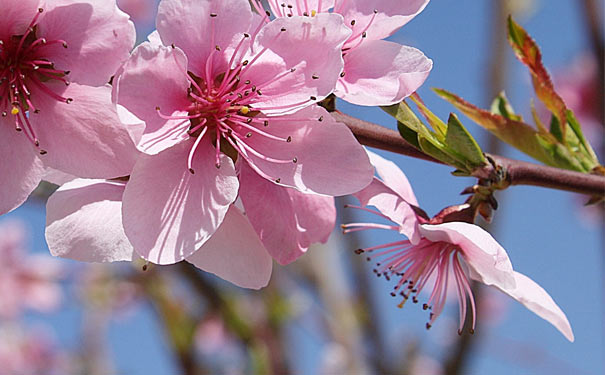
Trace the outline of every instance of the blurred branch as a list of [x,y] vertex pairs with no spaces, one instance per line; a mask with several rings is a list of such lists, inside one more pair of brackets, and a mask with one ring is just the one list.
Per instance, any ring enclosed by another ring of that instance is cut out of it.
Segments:
[[187,315],[182,305],[169,297],[171,295],[165,283],[165,279],[159,273],[152,270],[147,270],[146,277],[142,277],[140,284],[155,308],[164,327],[175,353],[183,375],[197,375],[199,372],[196,366],[194,351],[193,338],[195,326],[196,322]]
[[[601,176],[577,172],[510,159],[500,156],[485,153],[495,161],[497,165],[505,168],[507,174],[506,179],[512,185],[523,185],[538,186],[596,196],[605,196],[605,176]],[[424,154],[405,141],[398,132],[336,111],[332,113],[334,119],[347,125],[361,144],[437,163],[442,163]],[[489,164],[478,169],[473,173],[473,177],[486,178],[495,172],[495,168]]]
[[[370,278],[375,277],[373,273],[369,273],[365,267],[366,262],[363,257],[353,256],[351,261],[352,263],[352,274],[356,287],[357,297],[361,300],[361,304],[365,307],[367,315],[360,319],[360,327],[364,330],[364,335],[372,346],[370,361],[375,373],[384,374],[396,374],[399,369],[390,367],[387,361],[387,352],[384,347],[384,340],[379,329],[377,320],[373,317],[379,316],[376,304],[378,303],[372,298],[370,287]],[[357,249],[362,247],[359,243],[359,236],[351,235],[343,236],[347,249]],[[356,221],[352,210],[340,210],[341,223],[347,223]],[[338,197],[336,200],[337,207],[343,207],[347,202],[346,197]]]
[[[238,337],[247,348],[252,359],[260,363],[253,363],[254,373],[286,374],[290,373],[280,338],[281,325],[270,318],[266,324],[248,324],[245,317],[241,316],[234,305],[227,300],[214,286],[205,279],[195,267],[188,263],[182,262],[176,265],[178,272],[187,279],[196,292],[205,298],[211,309],[218,313],[224,320],[231,333]],[[266,294],[272,292],[266,288],[261,292]],[[265,368],[267,364],[270,368]],[[272,308],[268,305],[267,309]]]

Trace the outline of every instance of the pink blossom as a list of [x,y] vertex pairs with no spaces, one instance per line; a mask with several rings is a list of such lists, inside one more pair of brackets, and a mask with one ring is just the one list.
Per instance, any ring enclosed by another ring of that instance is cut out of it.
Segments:
[[0,193],[0,215],[20,205],[39,182],[43,171],[43,164],[66,172],[84,177],[110,178],[128,174],[134,162],[136,150],[127,132],[118,119],[115,107],[111,101],[111,89],[108,82],[120,63],[126,59],[134,43],[134,28],[127,15],[117,9],[114,1],[72,0],[3,0],[0,5],[0,137],[3,141],[0,147],[0,173],[3,177]]
[[[383,0],[289,0],[283,1],[269,0],[268,3],[275,17],[312,16],[329,12],[342,15],[347,26],[351,29],[352,33],[342,47],[344,66],[337,84],[335,94],[339,97],[353,104],[372,106],[396,104],[414,92],[423,84],[432,68],[432,61],[417,49],[382,40],[393,34],[423,10],[430,0],[407,0],[403,1]],[[253,4],[259,13],[263,13],[260,0],[254,0]]]
[[386,279],[397,278],[397,283],[390,295],[402,297],[399,308],[410,298],[417,304],[419,294],[425,289],[432,289],[423,309],[431,311],[427,328],[431,327],[444,308],[447,296],[448,284],[453,281],[457,292],[460,316],[459,333],[462,332],[468,307],[472,313],[472,333],[475,327],[475,303],[470,283],[470,279],[495,287],[510,296],[553,325],[570,341],[575,340],[566,316],[544,289],[526,276],[513,270],[512,265],[505,250],[490,234],[477,225],[461,222],[449,222],[434,224],[416,214],[416,199],[405,175],[396,169],[395,164],[371,153],[371,159],[382,181],[376,177],[368,188],[356,195],[363,205],[370,204],[376,207],[377,211],[362,207],[356,207],[371,212],[390,221],[394,224],[354,223],[343,225],[344,233],[375,228],[391,230],[403,233],[412,240],[402,240],[357,250],[358,254],[365,253],[369,261],[376,261],[375,271],[379,276],[384,275]]
[[5,221],[0,224],[0,296],[0,317],[9,318],[15,318],[26,309],[32,309],[45,312],[53,310],[59,305],[61,298],[61,291],[58,281],[61,276],[61,270],[56,262],[46,256],[27,254],[25,249],[26,243],[26,232],[22,223],[17,221]]
[[[334,225],[335,210],[332,198],[302,194],[294,189],[278,188],[273,183],[268,188],[269,193],[281,194],[291,201],[284,204],[281,216],[273,219],[265,218],[269,225],[275,225],[276,234],[284,234],[284,238],[271,235],[262,241],[263,231],[257,231],[242,211],[233,205],[229,208],[224,220],[212,237],[199,250],[184,259],[200,268],[242,287],[257,289],[267,285],[272,271],[272,256],[281,263],[285,263],[303,253],[312,242],[325,242]],[[47,218],[46,239],[52,255],[87,262],[101,262],[130,261],[138,257],[124,232],[122,224],[122,198],[126,185],[126,181],[114,181],[77,179],[62,186],[49,198],[47,205]],[[309,205],[297,212],[292,208],[300,206],[305,202]],[[271,251],[281,246],[291,250],[283,252]],[[296,225],[298,232],[287,232],[294,229],[287,225]],[[281,219],[285,225],[276,223]],[[270,246],[264,245],[265,240]]]
[[[267,206],[279,211],[278,201],[283,195],[267,195],[260,206],[249,193],[259,189],[294,188],[305,194],[343,195],[357,191],[370,183],[372,172],[366,154],[345,125],[335,122],[326,110],[314,104],[331,94],[343,65],[340,49],[350,34],[339,15],[323,14],[313,18],[301,17],[283,18],[266,24],[260,16],[253,14],[247,0],[209,0],[197,1],[163,0],[158,7],[157,32],[135,50],[114,81],[116,101],[145,123],[146,127],[140,138],[139,147],[145,153],[138,160],[132,172],[123,197],[123,222],[125,232],[137,253],[153,263],[170,264],[192,256],[196,265],[208,266],[202,259],[207,251],[195,253],[208,241],[231,210],[234,221],[241,211],[229,208],[237,196],[241,183],[243,208],[250,217],[262,217],[268,213]],[[255,220],[254,227],[272,255],[285,249],[277,249],[267,220]],[[289,254],[275,256],[282,262],[292,261],[307,248],[309,239],[290,237],[296,248],[284,250]],[[321,240],[325,235],[322,229],[311,228],[315,223],[306,222],[302,212],[296,222]],[[240,235],[237,227],[232,227],[231,237]],[[301,205],[298,199],[290,208],[296,211]],[[251,172],[261,177],[247,178]],[[295,229],[295,223],[289,222],[287,227]]]
[[[47,218],[46,239],[52,255],[88,262],[130,261],[138,257],[124,232],[122,224],[122,198],[127,183],[116,181],[92,180],[78,179],[65,184],[50,197],[47,204]],[[268,284],[272,268],[272,261],[246,217],[238,208],[231,205],[222,223],[208,242],[207,240],[199,250],[185,259],[202,269],[243,287],[258,289]]]
[[29,329],[13,324],[0,324],[0,364],[2,364],[2,373],[7,374],[56,374],[67,373],[69,367],[62,354],[57,348],[57,344],[49,327],[39,326]]

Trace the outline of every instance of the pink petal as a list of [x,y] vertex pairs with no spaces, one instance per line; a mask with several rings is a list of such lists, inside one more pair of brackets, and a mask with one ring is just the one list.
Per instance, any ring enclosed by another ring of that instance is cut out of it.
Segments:
[[366,149],[371,163],[375,168],[377,174],[384,184],[395,192],[408,203],[417,206],[419,206],[410,183],[403,171],[393,162],[382,157],[381,156]]
[[458,245],[461,249],[470,272],[472,278],[487,285],[497,285],[501,288],[505,288],[510,289],[515,287],[515,279],[513,272],[512,265],[504,248],[486,231],[477,225],[461,222],[450,222],[436,225],[424,224],[420,226],[421,235],[434,242],[440,241],[447,242]]
[[[159,5],[158,14],[156,22],[157,29],[164,44],[168,46],[173,44],[182,49],[189,59],[189,70],[201,77],[205,70],[206,63],[211,52],[215,50],[217,44],[223,52],[238,43],[246,32],[250,33],[250,29],[256,27],[260,22],[260,18],[252,13],[248,0],[162,0]],[[219,53],[214,65],[217,70],[226,68],[227,59],[223,53]],[[211,14],[217,16],[211,18]]]
[[[425,8],[430,0],[411,0],[399,1],[377,0],[349,0],[345,1],[341,1],[342,6],[336,5],[335,11],[343,15],[345,19],[345,23],[349,26],[354,19],[353,34],[361,34],[362,30],[366,30],[367,36],[367,40],[377,40],[385,38],[391,35],[401,27],[407,23]],[[374,16],[374,10],[378,12]],[[351,44],[356,43],[351,40]],[[366,29],[367,25],[371,26]]]
[[334,227],[336,215],[333,198],[323,196],[303,194],[294,189],[282,187],[264,179],[244,163],[240,163],[240,196],[247,215],[269,254],[282,265],[289,264],[305,253],[312,242],[325,242],[332,231]]
[[125,183],[115,181],[78,179],[67,183],[58,189],[48,200],[46,208],[46,240],[52,255],[87,262],[108,262],[133,260],[134,256],[133,249],[123,230],[121,208]]
[[0,116],[0,138],[3,142],[0,146],[0,175],[2,179],[2,183],[0,183],[0,215],[11,211],[22,204],[36,187],[40,181],[44,170],[41,162],[37,156],[31,143],[22,132],[20,133],[15,130],[15,125],[10,121],[10,117],[4,118]]
[[[350,30],[344,25],[341,16],[333,14],[319,14],[314,17],[304,17],[278,18],[263,27],[256,40],[255,53],[268,48],[242,75],[242,79],[248,79],[262,90],[262,94],[252,106],[262,110],[265,114],[278,113],[291,113],[316,101],[321,100],[331,93],[343,68],[341,48],[344,42],[350,34]],[[278,76],[282,77],[275,82],[274,78]],[[290,69],[296,69],[293,73]]]
[[186,160],[194,141],[187,141],[176,145],[156,155],[148,155],[142,154],[133,170],[123,198],[123,221],[125,232],[136,251],[147,260],[160,264],[169,264],[177,262],[191,255],[205,243],[222,222],[229,205],[236,199],[238,184],[233,163],[227,156],[221,156],[221,169],[215,168],[215,150],[209,141],[203,140],[197,149],[192,164],[195,174],[190,173]]
[[516,300],[521,303],[531,311],[550,323],[554,326],[570,341],[574,342],[574,335],[569,322],[565,314],[546,291],[538,284],[526,276],[518,272],[514,272],[516,287],[508,288],[495,284],[496,287]]
[[46,167],[44,169],[44,173],[42,177],[42,180],[46,181],[59,186],[63,185],[66,183],[76,179],[77,177],[52,168]]
[[336,218],[336,209],[333,197],[313,194],[308,194],[302,193],[295,189],[285,188],[290,196],[292,203],[293,211],[296,215],[298,226],[304,230],[300,242],[303,247],[308,247],[314,243],[326,243],[334,229]]
[[190,103],[187,97],[187,90],[190,84],[187,78],[187,58],[180,49],[162,46],[154,46],[146,42],[138,46],[134,51],[130,59],[124,64],[115,80],[114,100],[145,122],[146,127],[138,148],[149,154],[155,154],[189,137],[186,131],[190,125],[190,120],[168,120],[161,118],[156,109],[158,106],[163,114],[169,116],[186,116]]
[[419,230],[419,223],[416,214],[407,201],[402,199],[401,195],[392,189],[379,179],[375,178],[367,187],[353,195],[359,200],[362,206],[370,205],[376,207],[379,212],[386,216],[400,227],[398,231],[409,238],[412,243],[416,244],[420,241],[421,237]]
[[263,175],[286,186],[294,187],[304,192],[337,196],[349,194],[360,190],[371,182],[373,169],[369,163],[368,156],[349,130],[344,124],[335,122],[326,110],[316,105],[299,111],[295,114],[270,118],[267,126],[258,125],[259,129],[285,139],[291,136],[291,142],[272,140],[260,135],[254,135],[244,140],[247,144],[265,156],[286,161],[285,163],[276,163],[250,153],[246,156],[250,161],[252,167]]
[[[277,17],[286,17],[291,14],[301,16],[305,13],[308,15],[312,15],[313,10],[317,12],[317,13],[326,12],[334,6],[335,0],[307,0],[303,2],[294,0],[283,0],[281,1],[267,1],[273,14]],[[281,4],[285,4],[286,8],[282,7]]]
[[63,40],[67,42],[68,49],[59,44],[47,47],[50,58],[58,69],[71,71],[69,78],[74,82],[96,86],[106,84],[122,62],[126,60],[135,42],[135,29],[127,14],[118,9],[115,0],[56,0],[48,3],[52,5],[45,12],[45,16],[39,23],[40,35],[48,40]]
[[337,96],[351,103],[365,106],[389,105],[397,103],[414,92],[424,83],[432,68],[432,60],[428,59],[422,52],[417,49],[391,42],[379,40],[364,40],[359,46],[346,53],[344,60],[344,68],[345,76],[339,80],[335,92]]
[[[0,39],[4,39],[14,35],[23,35],[40,8],[41,2],[40,0],[3,0],[0,3],[0,13],[2,16],[2,20],[0,23]],[[40,15],[41,18],[44,15]]]
[[121,105],[117,104],[116,108],[119,120],[126,128],[130,136],[132,141],[137,145],[140,143],[146,128],[146,123],[133,114]]
[[211,238],[197,251],[185,260],[206,271],[210,272],[240,287],[256,289],[260,289],[268,284],[272,271],[272,258],[267,252],[247,218],[234,206],[230,206],[222,223]]
[[40,113],[31,115],[30,119],[40,141],[40,148],[48,152],[40,157],[46,165],[64,172],[86,178],[113,178],[128,175],[132,169],[138,153],[128,132],[118,117],[115,105],[111,101],[111,89],[109,85],[98,87],[83,86],[78,84],[65,85],[46,83],[50,88],[64,97],[74,99],[70,104],[59,102],[40,93],[36,102]]

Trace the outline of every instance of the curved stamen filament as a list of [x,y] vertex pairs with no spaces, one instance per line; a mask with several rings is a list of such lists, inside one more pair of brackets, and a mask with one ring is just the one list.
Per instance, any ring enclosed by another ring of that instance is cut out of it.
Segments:
[[195,141],[193,146],[190,151],[188,156],[187,165],[189,170],[192,174],[196,173],[192,167],[192,163],[194,154],[200,143],[206,133],[208,128],[206,127],[205,127]]
[[266,161],[281,164],[292,163],[292,160],[288,160],[276,159],[265,155],[256,150],[249,145],[235,132],[230,134],[239,146],[241,146],[237,148],[240,150],[244,149],[259,158]]

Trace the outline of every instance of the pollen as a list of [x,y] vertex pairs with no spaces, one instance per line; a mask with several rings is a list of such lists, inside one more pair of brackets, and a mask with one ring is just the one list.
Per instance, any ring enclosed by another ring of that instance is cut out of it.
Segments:
[[12,116],[13,115],[15,115],[19,114],[20,111],[18,107],[13,107],[11,111]]
[[241,107],[240,112],[244,115],[246,115],[250,112],[250,108],[246,106],[242,106],[244,107]]
[[317,11],[316,10],[312,10],[311,12],[311,16],[314,17],[317,13]]

